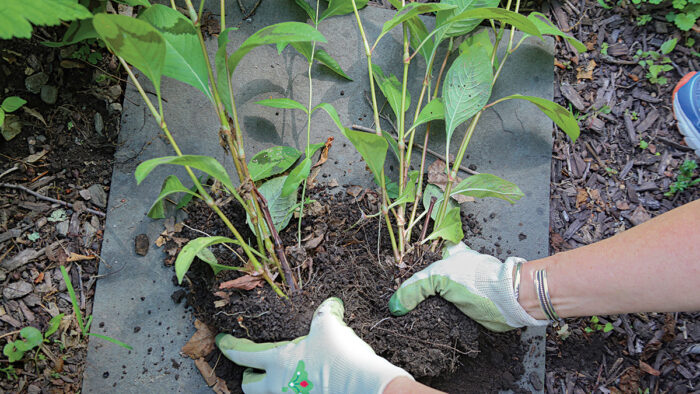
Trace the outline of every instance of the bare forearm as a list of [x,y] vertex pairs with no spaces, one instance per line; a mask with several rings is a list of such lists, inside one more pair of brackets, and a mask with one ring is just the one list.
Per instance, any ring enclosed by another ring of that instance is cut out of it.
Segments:
[[523,266],[523,279],[521,283],[520,302],[528,313],[539,319],[545,318],[537,300],[532,278],[536,270],[546,268],[551,299],[557,313],[562,317],[583,316],[639,312],[691,311],[700,309],[700,286],[696,285],[700,274],[700,199],[659,216],[645,223],[605,240],[580,248],[531,262]]
[[405,377],[399,377],[391,381],[388,386],[384,389],[383,394],[401,394],[405,393],[424,394],[429,394],[442,393],[442,392],[431,388],[413,380]]

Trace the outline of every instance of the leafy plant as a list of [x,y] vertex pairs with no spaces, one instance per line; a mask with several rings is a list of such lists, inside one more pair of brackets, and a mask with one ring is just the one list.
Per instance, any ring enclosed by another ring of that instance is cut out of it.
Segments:
[[639,147],[643,150],[648,148],[649,147],[649,143],[643,139],[642,138],[639,142]]
[[[489,103],[492,88],[509,56],[530,36],[541,38],[545,35],[559,36],[568,41],[578,50],[585,51],[585,46],[574,38],[562,32],[542,14],[535,12],[526,17],[519,14],[520,1],[516,0],[514,8],[496,8],[498,1],[443,0],[439,3],[424,3],[390,0],[398,11],[384,26],[373,43],[369,41],[354,0],[351,0],[359,31],[363,41],[370,80],[370,93],[373,110],[375,133],[354,131],[339,125],[342,132],[356,148],[367,164],[382,192],[381,210],[375,215],[383,215],[397,265],[417,245],[433,240],[433,249],[443,241],[455,243],[463,239],[459,208],[451,200],[457,195],[476,197],[496,197],[512,203],[524,196],[519,188],[510,182],[490,174],[480,174],[458,181],[457,173],[479,119],[486,109],[506,100],[518,99],[528,101],[542,111],[575,141],[580,131],[576,120],[570,111],[546,99],[514,94]],[[445,173],[447,180],[444,191],[424,185],[422,175],[425,171],[425,151],[418,172],[409,171],[416,131],[422,124],[426,126],[424,148],[428,145],[431,121],[444,120],[446,133],[445,156],[450,157],[450,142],[458,127],[469,122],[452,164],[446,162]],[[400,27],[403,32],[403,73],[400,77],[385,74],[372,60],[372,55],[382,38],[392,30]],[[407,117],[413,94],[408,93],[408,74],[413,59],[420,55],[425,61],[424,77],[410,127]],[[395,118],[395,135],[382,129],[376,86],[387,100]],[[385,173],[385,159],[390,146],[399,161],[398,180],[389,179]],[[427,214],[434,218],[433,228],[423,239],[412,240],[412,231]],[[418,16],[436,12],[436,27],[430,32]],[[485,19],[493,29],[494,43],[486,30],[475,30]],[[443,61],[436,61],[439,46],[447,42],[447,53]],[[498,44],[507,39],[507,48],[502,58],[497,55]],[[436,66],[440,66],[434,90],[432,86]],[[425,210],[421,215],[416,214],[422,198]],[[515,43],[515,29],[525,34]],[[447,67],[452,51],[458,52],[451,65]],[[456,49],[455,37],[466,37]],[[423,198],[429,191],[433,198]]]
[[670,65],[671,59],[667,55],[674,49],[677,43],[677,38],[672,38],[663,43],[660,48],[661,53],[654,51],[646,51],[638,50],[635,55],[635,59],[639,65],[648,69],[646,76],[651,83],[663,85],[669,82],[665,76],[660,76],[660,74],[671,70],[674,68]]
[[599,318],[596,316],[592,316],[590,319],[591,325],[583,329],[587,333],[591,333],[595,331],[601,331],[605,333],[612,331],[614,328],[611,322],[607,322],[605,325],[601,324]]
[[25,100],[17,96],[11,96],[6,98],[5,98],[0,106],[0,131],[5,139],[5,140],[9,141],[21,132],[21,123],[16,115],[5,115],[20,109],[26,102]]
[[[92,315],[86,316],[86,320],[84,320],[75,292],[72,282],[64,266],[60,266],[60,270],[70,296],[71,301],[74,313],[81,333],[84,337],[88,336],[92,336],[111,342],[129,350],[133,350],[133,348],[127,344],[111,337],[100,334],[89,332],[90,327],[93,317]],[[55,332],[55,329],[51,332],[51,333]]]
[[639,15],[636,20],[636,25],[639,26],[643,26],[650,22],[652,20],[652,16],[648,14],[641,14],[643,15]]
[[53,0],[49,2],[45,0],[5,0],[0,3],[0,14],[3,18],[3,22],[0,26],[0,39],[23,38],[30,38],[32,31],[32,25],[49,26],[56,25],[63,21],[67,21],[78,20],[88,18],[92,15],[89,10],[80,4],[73,0]]
[[[237,29],[225,27],[225,3],[221,3],[221,29],[213,68],[205,46],[200,24],[202,7],[196,10],[190,0],[185,0],[189,19],[173,8],[158,4],[145,7],[136,18],[97,12],[92,19],[92,26],[96,34],[117,57],[126,70],[152,114],[166,136],[176,155],[148,160],[138,166],[134,174],[139,184],[159,165],[177,165],[185,168],[194,186],[188,189],[175,175],[168,176],[163,183],[160,193],[149,212],[149,217],[160,218],[164,215],[164,200],[175,193],[202,200],[222,219],[232,236],[203,237],[192,240],[183,247],[175,262],[176,276],[180,282],[196,257],[209,264],[215,273],[225,270],[238,270],[264,279],[279,296],[286,297],[285,291],[295,292],[299,286],[290,267],[278,232],[287,226],[296,210],[302,213],[305,201],[306,180],[312,166],[312,157],[325,143],[311,144],[311,115],[321,108],[339,124],[337,112],[330,104],[322,103],[313,106],[313,89],[311,73],[313,63],[320,63],[344,78],[348,77],[333,58],[319,46],[327,40],[316,28],[323,19],[353,11],[348,2],[331,0],[321,15],[317,0],[315,9],[303,0],[296,1],[308,14],[314,24],[287,22],[268,26],[252,34],[232,53],[226,52],[230,34]],[[268,107],[299,110],[307,113],[307,143],[303,153],[291,147],[273,147],[257,153],[248,161],[246,156],[232,82],[238,65],[245,55],[263,45],[275,45],[279,51],[290,45],[308,59],[309,99],[307,106],[289,98],[274,98],[257,102]],[[162,107],[160,84],[161,76],[168,76],[190,85],[202,92],[212,104],[220,124],[219,140],[231,155],[240,186],[236,187],[221,163],[210,157],[183,154],[170,132]],[[240,203],[247,214],[247,223],[256,236],[254,244],[249,244],[216,203],[219,194],[231,196]],[[246,257],[240,256],[241,266],[220,265],[208,247],[216,245],[231,246],[241,247]],[[156,104],[151,100],[129,68],[129,64],[139,69],[154,85]],[[206,174],[218,187],[211,187],[197,178],[196,171]],[[278,275],[283,285],[274,280]],[[297,191],[302,186],[301,198]]]
[[681,192],[700,183],[700,177],[695,177],[695,171],[698,166],[696,161],[686,159],[679,168],[676,177],[676,181],[670,184],[668,192],[664,193],[664,195],[669,196],[675,195],[677,192]]
[[21,360],[23,358],[25,353],[35,348],[39,348],[43,343],[48,342],[48,338],[58,330],[60,322],[64,314],[58,314],[49,321],[49,327],[43,335],[39,329],[30,326],[22,328],[19,332],[20,338],[13,341],[9,341],[3,348],[3,354],[8,357],[8,361],[11,363]]
[[[681,30],[688,31],[694,26],[700,14],[700,0],[631,0],[631,3],[641,10],[646,10],[645,5],[659,6],[646,11],[662,12],[665,13],[665,17],[667,21],[672,22]],[[643,14],[637,17],[637,25],[644,25],[652,20],[651,14]]]
[[77,59],[95,65],[100,61],[101,61],[103,57],[101,52],[92,50],[90,46],[90,41],[97,41],[93,39],[91,40],[87,40],[87,42],[82,44],[78,47],[76,51],[71,54],[71,58]]

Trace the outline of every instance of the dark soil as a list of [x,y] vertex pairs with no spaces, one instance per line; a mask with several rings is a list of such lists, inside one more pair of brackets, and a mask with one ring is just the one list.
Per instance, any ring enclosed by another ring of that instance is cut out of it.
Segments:
[[[388,236],[382,237],[381,256],[377,259],[377,220],[373,219],[352,227],[360,218],[360,209],[369,212],[376,210],[376,196],[368,191],[360,202],[345,193],[333,196],[327,193],[313,198],[328,204],[306,214],[303,220],[304,233],[322,237],[321,243],[310,248],[288,247],[292,267],[304,280],[302,292],[283,302],[266,284],[251,291],[219,290],[219,284],[241,275],[232,271],[215,279],[206,264],[196,262],[188,275],[191,283],[188,301],[198,318],[220,332],[228,332],[257,341],[275,341],[288,340],[307,334],[313,311],[326,297],[337,296],[345,302],[345,322],[380,355],[419,378],[424,378],[435,386],[448,388],[457,375],[464,376],[467,370],[469,379],[460,379],[460,387],[510,388],[522,372],[519,335],[479,335],[478,325],[440,297],[431,297],[406,316],[393,318],[387,308],[388,301],[400,282],[437,259],[437,255],[425,253],[402,269],[398,269],[386,252],[390,250]],[[208,207],[200,205],[190,214],[189,226],[210,231],[214,234],[226,233],[222,223],[208,213]],[[227,387],[238,387],[242,369],[229,362],[220,364],[216,376],[233,379]],[[235,224],[244,220],[244,212],[230,203],[226,212]],[[296,226],[290,225],[289,229],[281,234],[286,245],[295,245]],[[493,374],[489,368],[499,368],[507,364],[513,364],[506,373]],[[222,263],[231,257],[223,249],[221,254],[215,252]],[[229,300],[225,306],[217,308],[214,303],[223,299]],[[182,231],[185,237],[196,237],[197,233]],[[484,374],[474,374],[474,370],[482,370]]]

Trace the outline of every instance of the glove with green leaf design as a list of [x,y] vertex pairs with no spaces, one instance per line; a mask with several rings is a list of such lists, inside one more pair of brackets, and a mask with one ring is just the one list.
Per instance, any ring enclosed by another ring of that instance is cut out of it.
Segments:
[[225,334],[219,334],[216,339],[217,346],[227,358],[240,365],[250,367],[243,373],[242,390],[247,393],[307,393],[311,392],[328,393],[382,393],[385,388],[395,377],[413,377],[404,370],[391,364],[385,359],[375,354],[371,347],[359,338],[343,321],[344,308],[341,300],[337,298],[327,298],[316,310],[312,319],[309,334],[291,341],[271,343],[259,343]]
[[490,330],[501,332],[524,326],[538,326],[547,325],[550,321],[534,319],[524,310],[515,298],[513,284],[513,268],[516,263],[525,262],[524,258],[510,257],[503,263],[495,257],[479,253],[470,249],[461,242],[446,249],[446,258],[433,263],[404,282],[389,300],[389,308],[393,315],[403,315],[414,309],[419,303],[429,296],[438,295],[453,303],[460,310],[471,318]]

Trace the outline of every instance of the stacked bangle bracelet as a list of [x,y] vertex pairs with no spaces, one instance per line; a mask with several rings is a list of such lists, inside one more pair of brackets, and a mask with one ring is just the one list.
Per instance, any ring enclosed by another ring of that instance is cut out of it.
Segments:
[[557,314],[554,309],[549,293],[548,285],[547,280],[547,274],[545,269],[540,269],[535,272],[534,280],[534,284],[535,288],[541,308],[545,315],[549,320],[556,321],[561,320]]
[[514,290],[514,294],[516,301],[519,301],[519,289],[520,285],[521,277],[522,262],[517,262],[515,266],[515,271],[513,285]]

